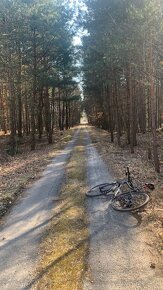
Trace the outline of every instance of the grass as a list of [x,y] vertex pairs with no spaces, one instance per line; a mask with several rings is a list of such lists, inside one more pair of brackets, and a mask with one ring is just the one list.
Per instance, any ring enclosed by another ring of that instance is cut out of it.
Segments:
[[82,289],[82,279],[86,269],[86,260],[88,248],[88,236],[87,221],[85,205],[85,193],[86,189],[85,180],[85,171],[86,161],[84,151],[84,147],[80,143],[80,139],[67,166],[66,183],[63,187],[59,198],[57,202],[57,205],[54,210],[54,217],[42,241],[41,252],[42,254],[41,265],[38,270],[38,274],[40,278],[39,281],[35,287],[37,289],[46,289],[50,290],[55,289],[55,290],[60,289],[71,290]]
[[71,135],[67,135],[63,137],[63,141],[67,142],[71,140],[72,138],[72,136]]

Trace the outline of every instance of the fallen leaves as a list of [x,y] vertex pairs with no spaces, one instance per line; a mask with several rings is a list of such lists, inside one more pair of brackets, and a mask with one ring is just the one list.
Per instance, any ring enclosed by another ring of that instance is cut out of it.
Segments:
[[163,238],[162,234],[163,230],[163,145],[163,133],[158,134],[159,155],[161,167],[161,173],[159,174],[154,171],[154,166],[152,162],[147,159],[147,134],[137,134],[138,145],[135,147],[135,151],[132,155],[130,152],[130,148],[125,142],[125,136],[121,137],[122,145],[121,147],[118,146],[115,139],[115,143],[110,143],[110,135],[107,131],[99,129],[93,127],[89,127],[88,129],[91,135],[92,140],[94,145],[98,150],[101,156],[105,162],[108,167],[110,172],[112,171],[114,176],[119,179],[125,177],[125,171],[127,166],[129,166],[131,173],[134,177],[135,180],[139,180],[140,184],[148,183],[153,183],[155,186],[155,190],[150,193],[150,201],[144,211],[141,212],[141,214],[144,226],[146,225],[147,231],[151,231],[150,238],[153,239],[153,248],[155,251],[155,258],[158,254],[162,266],[162,260],[163,250]]
[[59,131],[55,131],[55,142],[51,145],[47,144],[46,137],[45,135],[42,141],[38,141],[35,151],[30,151],[30,144],[25,140],[21,142],[21,154],[16,155],[13,157],[9,156],[5,153],[5,149],[7,145],[8,140],[8,136],[0,136],[0,145],[4,152],[0,154],[0,217],[4,214],[14,201],[16,197],[26,186],[31,181],[39,177],[44,168],[57,153],[59,149],[63,147],[72,137],[73,129],[64,131],[61,136]]

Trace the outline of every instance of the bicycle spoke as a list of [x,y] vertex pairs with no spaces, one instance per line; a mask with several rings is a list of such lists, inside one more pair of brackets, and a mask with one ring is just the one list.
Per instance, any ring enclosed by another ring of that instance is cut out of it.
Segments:
[[124,211],[132,211],[140,208],[146,205],[149,199],[149,197],[146,193],[140,192],[130,193],[124,193],[120,195],[113,198],[112,202],[112,206],[115,210]]

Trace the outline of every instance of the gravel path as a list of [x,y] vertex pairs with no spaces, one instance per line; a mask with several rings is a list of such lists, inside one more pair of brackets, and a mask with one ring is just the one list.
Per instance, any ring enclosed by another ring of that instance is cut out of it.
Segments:
[[[148,247],[144,242],[144,232],[138,217],[128,213],[120,213],[113,210],[110,206],[110,202],[108,197],[97,197],[95,198],[87,198],[87,204],[90,226],[90,247],[88,261],[88,276],[85,280],[84,285],[84,290],[149,290],[159,290],[163,289],[163,277],[157,276],[155,269],[150,268],[151,263],[150,254]],[[103,182],[112,181],[112,177],[98,153],[92,144],[88,133],[86,131],[85,136],[88,166],[87,172],[89,188],[90,187]]]
[[65,165],[68,160],[75,145],[76,140],[78,137],[79,129],[75,134],[73,139],[59,155],[55,158],[52,161],[47,167],[43,174],[42,178],[35,182],[31,189],[26,192],[17,204],[10,212],[3,221],[3,225],[0,229],[0,290],[11,290],[30,289],[34,280],[34,271],[38,258],[38,251],[40,239],[45,228],[52,217],[51,207],[54,207],[64,178],[65,169]]
[[[84,290],[163,290],[163,278],[157,275],[155,269],[150,269],[151,261],[148,246],[143,242],[145,241],[143,228],[141,227],[139,218],[128,213],[120,213],[111,209],[109,198],[101,197],[97,198],[87,199],[87,206],[90,224],[90,248],[88,260],[88,275],[84,282]],[[21,290],[30,289],[35,281],[34,270],[38,260],[38,251],[40,239],[42,234],[52,217],[51,207],[55,206],[64,177],[65,170],[65,166],[75,145],[79,132],[77,131],[73,140],[68,145],[47,167],[43,174],[42,178],[35,183],[30,190],[27,191],[16,205],[5,218],[1,227],[0,240],[0,290]],[[88,133],[86,131],[85,138],[88,166],[87,174],[88,176],[88,183],[90,187],[102,182],[114,180],[92,144]]]

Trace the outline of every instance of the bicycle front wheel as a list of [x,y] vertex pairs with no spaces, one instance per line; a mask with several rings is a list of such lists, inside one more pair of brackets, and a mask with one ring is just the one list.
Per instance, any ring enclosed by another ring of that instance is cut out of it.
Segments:
[[133,211],[139,209],[143,207],[147,204],[149,200],[149,196],[146,193],[142,192],[128,192],[115,196],[117,197],[114,197],[111,203],[112,206],[115,210],[127,212],[128,211]]
[[86,194],[86,196],[90,197],[94,197],[98,196],[105,195],[110,192],[112,191],[115,186],[115,183],[102,183],[104,184],[99,184],[91,188]]

